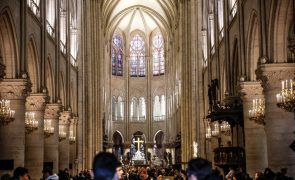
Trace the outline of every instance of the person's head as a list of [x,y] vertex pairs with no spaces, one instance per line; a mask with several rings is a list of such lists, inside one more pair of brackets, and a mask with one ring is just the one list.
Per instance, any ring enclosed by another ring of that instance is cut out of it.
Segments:
[[122,179],[124,177],[122,177],[124,173],[122,166],[121,165],[116,168],[116,173],[118,177],[118,179]]
[[14,170],[13,175],[14,179],[23,180],[29,180],[28,171],[26,168],[22,167],[18,167]]
[[287,174],[287,168],[282,168],[281,171],[282,174],[285,175]]
[[0,179],[3,180],[10,180],[11,178],[10,174],[3,174]]
[[188,163],[187,176],[189,180],[202,180],[208,177],[212,174],[212,169],[211,164],[208,160],[200,158],[195,158],[191,160]]
[[112,154],[107,152],[101,152],[95,156],[93,163],[93,171],[95,179],[100,180],[110,180],[117,179],[116,170],[116,169],[119,165],[119,163],[115,156],[115,155]]
[[43,178],[46,178],[53,174],[52,168],[48,167],[45,167],[42,172],[43,174]]
[[144,180],[148,179],[148,174],[146,169],[142,169],[139,173],[139,178],[140,180]]
[[259,180],[263,178],[263,173],[261,172],[256,172],[254,178],[254,180]]

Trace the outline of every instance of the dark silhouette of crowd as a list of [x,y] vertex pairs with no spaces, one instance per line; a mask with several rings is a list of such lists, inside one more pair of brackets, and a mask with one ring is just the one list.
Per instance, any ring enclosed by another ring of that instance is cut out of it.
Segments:
[[[254,178],[255,179],[250,178],[248,174],[241,168],[234,168],[230,167],[228,172],[223,177],[218,169],[212,169],[212,163],[205,159],[201,158],[195,158],[189,161],[187,167],[186,171],[173,166],[165,168],[155,167],[149,167],[145,166],[141,167],[135,166],[123,166],[112,153],[102,152],[95,156],[93,163],[93,170],[86,170],[80,171],[76,176],[71,176],[68,169],[60,170],[58,174],[53,173],[52,168],[46,167],[42,170],[43,176],[39,179],[44,180],[114,180],[152,180],[150,179],[159,180],[187,180],[226,180],[293,180],[293,178],[287,176],[287,168],[282,168],[280,172],[275,172],[268,168],[266,168],[264,172],[256,172]],[[9,174],[3,174],[0,180],[30,180],[29,171],[23,167],[17,167],[14,171],[12,176]]]

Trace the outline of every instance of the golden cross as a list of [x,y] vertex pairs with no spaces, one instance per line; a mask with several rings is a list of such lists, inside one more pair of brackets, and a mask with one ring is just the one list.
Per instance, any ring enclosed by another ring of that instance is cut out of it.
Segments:
[[137,138],[137,139],[138,140],[133,142],[137,143],[138,151],[140,151],[140,143],[141,143],[145,142],[139,139],[141,138]]

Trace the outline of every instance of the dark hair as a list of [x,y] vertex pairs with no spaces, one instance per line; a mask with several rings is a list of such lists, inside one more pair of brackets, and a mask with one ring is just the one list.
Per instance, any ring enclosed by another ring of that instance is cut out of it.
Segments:
[[113,154],[105,152],[101,152],[95,156],[93,163],[93,172],[96,180],[112,180],[116,172],[116,169],[119,165],[119,163],[115,156]]
[[199,180],[207,179],[212,173],[212,169],[211,164],[208,160],[201,158],[195,158],[191,160],[188,163],[187,176],[190,177],[192,175],[196,176],[198,179]]
[[28,174],[28,169],[27,169],[23,167],[18,167],[14,170],[13,175],[13,177],[17,179],[19,179],[20,176],[25,176],[23,175]]
[[43,173],[49,173],[51,176],[53,173],[53,172],[52,168],[48,167],[45,167],[42,172]]

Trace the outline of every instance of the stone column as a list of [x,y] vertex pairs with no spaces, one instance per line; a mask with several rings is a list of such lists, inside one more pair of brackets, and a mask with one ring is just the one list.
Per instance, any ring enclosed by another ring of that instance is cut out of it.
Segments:
[[249,120],[249,111],[252,107],[252,100],[259,98],[264,99],[263,89],[260,82],[240,82],[239,87],[240,85],[240,93],[243,100],[244,123],[245,145],[246,161],[246,165],[247,171],[251,177],[254,177],[256,171],[263,171],[267,166],[268,168],[267,155],[266,136],[265,129],[263,124],[258,124],[254,122]]
[[59,152],[58,148],[59,142],[59,113],[61,110],[61,104],[46,104],[44,119],[50,119],[51,121],[51,126],[54,127],[54,134],[48,137],[45,137],[44,142],[44,162],[47,163],[53,163],[53,171],[57,173],[59,169]]
[[38,122],[38,129],[28,134],[26,134],[25,149],[25,167],[29,170],[31,178],[34,179],[39,179],[42,177],[42,173],[44,156],[44,119],[43,121],[44,116],[45,104],[47,101],[48,96],[45,94],[39,93],[41,94],[30,94],[26,99],[26,111],[35,113],[35,118]]
[[73,117],[71,120],[70,129],[69,133],[71,131],[73,131],[73,136],[75,137],[75,141],[70,141],[70,164],[72,164],[71,174],[74,175],[78,173],[77,170],[78,172],[77,161],[77,135],[76,131],[77,127],[78,119],[77,117]]
[[0,142],[1,146],[0,151],[0,160],[14,160],[14,168],[20,166],[24,166],[25,139],[25,123],[24,119],[25,115],[25,98],[28,90],[29,84],[27,79],[3,79],[0,83],[0,95],[1,99],[10,100],[10,106],[12,110],[15,110],[15,120],[9,124],[5,126],[0,126]]
[[71,116],[71,111],[64,111],[60,113],[59,121],[59,125],[64,125],[66,134],[66,139],[59,142],[59,169],[61,170],[65,170],[63,169],[68,168],[69,170],[70,157],[70,153],[69,136],[69,128]]
[[266,123],[267,149],[268,147],[268,163],[269,167],[275,171],[279,171],[282,167],[288,168],[288,175],[290,176],[295,177],[295,153],[291,150],[289,146],[295,139],[293,132],[295,131],[295,126],[294,113],[284,111],[283,109],[277,107],[276,103],[276,94],[281,92],[281,80],[292,79],[295,77],[295,63],[278,63],[276,64],[264,64],[259,67],[258,73],[261,79],[263,80],[265,88],[264,89],[265,93],[266,105],[265,113]]

